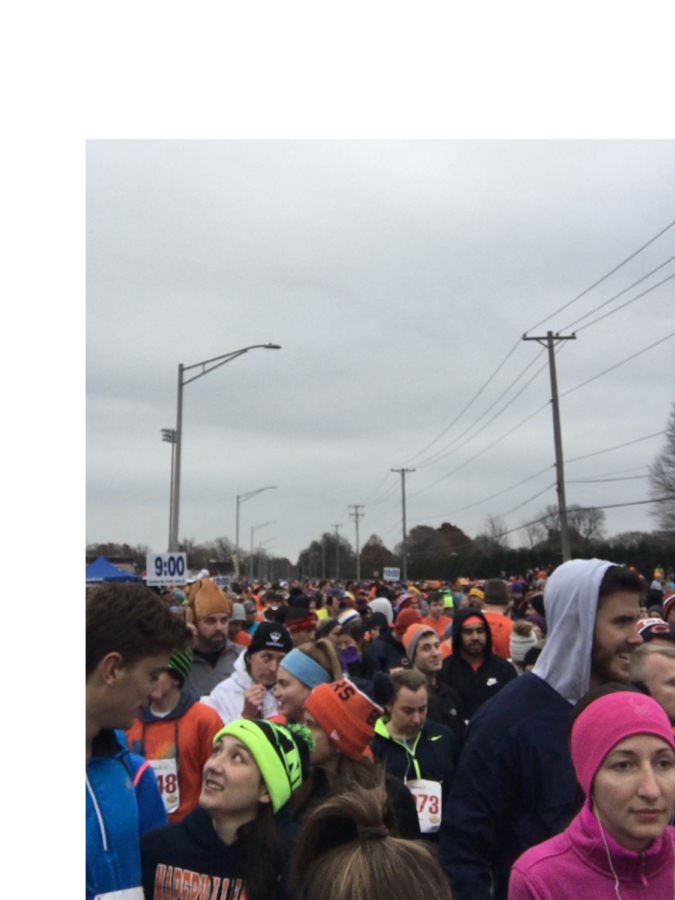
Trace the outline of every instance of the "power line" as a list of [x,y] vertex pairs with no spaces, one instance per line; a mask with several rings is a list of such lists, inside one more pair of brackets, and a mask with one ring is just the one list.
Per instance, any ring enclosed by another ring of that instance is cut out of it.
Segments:
[[385,482],[391,473],[387,472],[383,479],[379,482],[376,488],[370,492],[370,494],[366,497],[361,505],[365,505],[368,500],[379,491],[381,487]]
[[[675,260],[675,255],[674,255],[657,267],[646,274],[629,286],[575,320],[561,330],[566,331],[575,325],[620,297],[658,271],[672,261]],[[656,285],[653,287],[658,287],[660,285]],[[584,328],[589,327],[587,324]],[[654,288],[650,288],[649,290],[655,289]],[[638,299],[637,297],[633,299]],[[658,283],[662,284],[663,282]]]
[[519,345],[520,341],[517,341],[508,352],[502,361],[492,373],[483,385],[444,430],[435,438],[421,450],[405,461],[405,465],[424,453],[447,433],[482,393],[491,382],[515,351]]
[[621,481],[645,479],[649,477],[648,473],[635,476],[628,476],[612,478],[586,479],[576,480],[569,480],[567,484],[587,484],[604,483]]
[[553,468],[554,464],[550,465],[513,485],[494,494],[461,508],[441,514],[436,514],[427,518],[434,519],[441,518],[455,515],[473,508],[483,503],[488,502],[508,492],[517,488],[543,474]]
[[599,455],[644,441],[655,437],[664,435],[667,431],[663,430],[658,432],[614,446],[572,458],[567,460],[567,464]]
[[566,396],[575,391],[619,367],[652,349],[669,339],[675,336],[675,331],[668,335],[629,357],[590,378],[578,385],[560,394],[561,398]]
[[668,281],[675,277],[675,273],[671,274],[671,275],[654,285],[612,310],[609,311],[596,319],[577,329],[578,332],[582,331],[591,326],[616,313],[652,291],[656,289]]
[[583,297],[596,287],[629,262],[671,228],[675,225],[675,220],[674,220],[633,253],[616,266],[609,272],[579,294],[539,322],[527,330],[528,332],[534,330]]
[[[420,469],[436,462],[450,454],[451,448],[471,431],[485,415],[492,410],[497,403],[503,398],[545,351],[543,349],[538,355],[534,357],[520,373],[499,396],[472,424],[464,433],[458,436],[443,449],[438,451],[429,458],[418,464]],[[460,449],[472,440],[498,418],[536,378],[546,366],[538,370],[532,377],[508,403],[463,444],[454,449]]]

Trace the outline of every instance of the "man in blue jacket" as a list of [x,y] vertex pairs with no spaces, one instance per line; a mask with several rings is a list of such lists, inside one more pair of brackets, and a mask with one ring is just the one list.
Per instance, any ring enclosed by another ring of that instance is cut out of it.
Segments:
[[147,705],[159,674],[166,669],[172,649],[185,649],[189,640],[189,632],[158,596],[141,584],[114,583],[103,586],[87,602],[86,617],[86,899],[91,900],[125,890],[125,900],[143,900],[139,845],[139,816],[134,780],[135,774],[129,752],[115,734],[115,729],[129,729],[140,710]]
[[643,642],[637,630],[642,583],[635,573],[602,560],[573,560],[560,566],[549,579],[544,598],[549,637],[533,671],[510,682],[472,717],[441,825],[439,860],[449,879],[455,900],[506,900],[510,870],[517,858],[527,849],[563,831],[572,817],[577,782],[569,754],[567,733],[571,707],[590,689],[611,681],[628,682],[632,649]]

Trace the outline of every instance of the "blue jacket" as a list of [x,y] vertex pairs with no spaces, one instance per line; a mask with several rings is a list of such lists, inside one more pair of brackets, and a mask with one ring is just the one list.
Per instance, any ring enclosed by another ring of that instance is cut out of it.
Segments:
[[104,730],[92,742],[92,753],[86,767],[86,899],[93,900],[99,894],[141,886],[141,869],[139,843],[139,815],[129,751],[121,745],[113,731]]
[[[439,861],[449,879],[455,900],[506,900],[510,867],[524,851],[563,831],[571,821],[576,790],[576,779],[568,749],[567,732],[572,705],[544,680],[530,672],[506,685],[498,694],[479,709],[469,724],[465,742],[441,823]],[[490,892],[491,874],[494,879],[494,894]]]
[[[154,828],[168,824],[168,818],[154,771],[143,756],[132,753],[125,759],[133,776],[133,780],[137,798],[139,817],[139,838]],[[123,748],[129,746],[124,730],[115,730],[115,735]]]

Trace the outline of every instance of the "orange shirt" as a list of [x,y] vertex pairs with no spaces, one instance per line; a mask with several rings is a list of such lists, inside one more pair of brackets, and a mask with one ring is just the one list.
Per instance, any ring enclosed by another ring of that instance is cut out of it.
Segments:
[[422,624],[431,628],[435,631],[441,641],[443,640],[446,628],[452,623],[452,619],[444,615],[438,622],[433,621],[430,616],[428,616],[422,619]]
[[442,641],[440,645],[442,651],[443,659],[447,658],[450,655],[452,655],[452,647],[448,645],[447,641]]
[[510,638],[513,627],[513,621],[502,614],[483,611],[483,614],[488,622],[491,631],[493,651],[499,655],[506,659],[510,659]]
[[232,643],[247,647],[251,644],[252,638],[243,628],[235,637],[232,641]]
[[132,728],[125,732],[131,752],[152,759],[178,758],[178,780],[180,791],[180,804],[177,811],[168,815],[169,822],[181,821],[185,815],[197,806],[201,790],[203,767],[213,752],[213,737],[224,726],[217,711],[197,701],[178,719],[161,720],[144,725],[137,717]]

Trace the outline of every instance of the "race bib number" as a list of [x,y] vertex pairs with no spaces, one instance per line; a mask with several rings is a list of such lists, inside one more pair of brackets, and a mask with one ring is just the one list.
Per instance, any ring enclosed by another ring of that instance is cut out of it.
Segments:
[[148,760],[155,773],[162,798],[167,814],[172,813],[178,810],[180,803],[180,796],[177,771],[177,762],[175,758],[168,758],[170,759]]
[[421,830],[422,834],[437,832],[440,828],[442,805],[441,783],[422,779],[410,780],[406,783],[415,800]]
[[144,893],[143,888],[139,886],[139,887],[110,892],[103,894],[96,895],[95,900],[144,900]]

